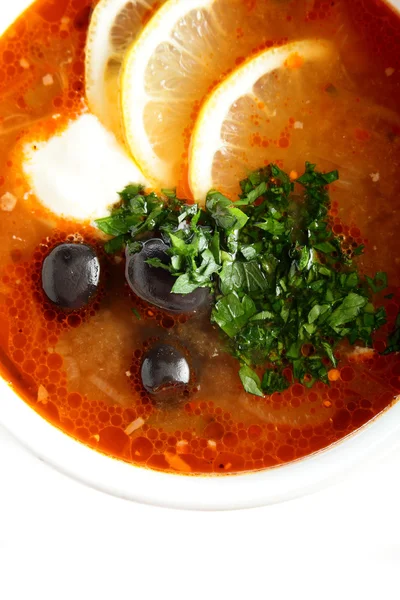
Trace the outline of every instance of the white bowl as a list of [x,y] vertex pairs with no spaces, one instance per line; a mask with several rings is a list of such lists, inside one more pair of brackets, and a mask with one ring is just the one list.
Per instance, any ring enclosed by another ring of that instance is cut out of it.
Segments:
[[[292,463],[259,472],[227,476],[210,476],[190,477],[167,474],[133,466],[105,456],[77,442],[49,424],[29,407],[9,386],[7,382],[0,379],[0,422],[29,450],[64,473],[84,483],[100,490],[126,499],[173,508],[215,510],[249,508],[283,501],[310,493],[336,481],[379,454],[385,453],[400,441],[400,401],[356,432],[332,446],[315,454]],[[0,5],[0,35],[12,22],[33,0],[14,0]],[[390,0],[389,4],[400,10],[400,0]]]

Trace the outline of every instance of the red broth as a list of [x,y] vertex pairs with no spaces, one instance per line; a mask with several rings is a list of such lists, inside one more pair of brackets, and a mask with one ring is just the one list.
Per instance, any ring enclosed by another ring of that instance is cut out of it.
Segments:
[[[58,219],[43,208],[33,196],[18,202],[13,211],[2,213],[0,221],[0,356],[2,375],[28,404],[51,423],[88,446],[128,462],[161,470],[191,474],[251,471],[285,463],[320,450],[354,431],[392,404],[400,390],[400,360],[398,355],[382,356],[387,336],[400,306],[400,125],[400,20],[381,0],[294,1],[282,2],[281,18],[266,29],[266,40],[279,44],[291,38],[285,25],[295,20],[297,38],[319,35],[340,42],[348,73],[359,93],[355,101],[377,103],[394,116],[378,141],[366,130],[356,130],[349,124],[331,122],[332,133],[342,129],[355,142],[354,165],[375,159],[375,184],[366,173],[360,174],[359,187],[348,189],[332,188],[331,227],[349,245],[363,243],[366,249],[359,266],[365,274],[385,269],[389,276],[391,298],[377,298],[387,308],[388,324],[376,337],[373,352],[361,353],[343,345],[338,369],[331,372],[329,386],[318,383],[310,390],[295,382],[289,390],[261,399],[245,394],[238,377],[236,361],[221,350],[220,338],[205,313],[183,318],[162,312],[132,296],[124,282],[124,266],[104,255],[98,233],[88,224]],[[89,0],[39,0],[22,16],[0,40],[0,197],[8,192],[20,199],[29,191],[21,169],[21,142],[28,137],[47,139],[84,111],[84,47],[93,2]],[[57,243],[83,240],[97,247],[103,267],[101,291],[89,308],[78,313],[63,314],[47,301],[40,287],[42,260]],[[157,409],[140,383],[140,368],[143,355],[153,340],[175,339],[190,356],[195,378],[184,405],[168,410]],[[282,166],[290,168],[290,143]],[[43,86],[43,77],[52,76],[53,85]],[[265,0],[266,13],[275,0]],[[321,81],[321,90],[329,87],[329,81]],[[270,160],[276,160],[272,148]]]

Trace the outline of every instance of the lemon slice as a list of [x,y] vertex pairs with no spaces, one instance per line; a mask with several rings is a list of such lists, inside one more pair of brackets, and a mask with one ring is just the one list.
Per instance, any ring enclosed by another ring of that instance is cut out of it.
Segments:
[[119,74],[124,55],[131,44],[142,29],[145,22],[160,2],[155,0],[100,0],[93,13],[89,28],[86,49],[86,93],[90,109],[102,122],[106,126],[117,134],[121,132],[118,95],[119,87]]
[[[337,66],[333,45],[323,40],[305,40],[264,51],[242,65],[222,82],[212,93],[202,107],[192,137],[189,164],[189,183],[195,200],[203,201],[210,188],[216,188],[232,197],[238,192],[238,181],[246,176],[248,172],[271,162],[287,159],[291,136],[304,129],[304,121],[316,118],[315,109],[316,97],[323,94],[322,88],[324,83],[329,83],[331,71]],[[308,154],[297,149],[291,153],[291,168],[296,168],[296,155],[301,156],[302,167]],[[321,77],[321,70],[325,70],[326,76]],[[316,122],[313,130],[317,130]]]
[[271,45],[277,22],[282,35],[289,34],[293,24],[287,20],[287,12],[294,3],[287,0],[270,2],[235,0],[168,0],[152,17],[126,55],[121,82],[122,109],[126,140],[135,159],[148,178],[154,177],[160,184],[170,187],[179,183],[185,175],[182,165],[186,164],[191,132],[202,101],[207,93],[231,70],[262,45]]

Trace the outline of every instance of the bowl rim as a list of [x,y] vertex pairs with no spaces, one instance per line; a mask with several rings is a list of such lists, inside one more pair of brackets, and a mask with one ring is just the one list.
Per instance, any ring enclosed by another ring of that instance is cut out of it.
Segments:
[[[400,442],[400,395],[394,404],[358,430],[325,449],[291,463],[264,470],[230,475],[194,476],[174,475],[136,466],[107,456],[86,446],[50,424],[22,399],[5,379],[0,377],[0,423],[29,451],[59,471],[86,485],[103,492],[125,499],[163,507],[196,510],[227,510],[256,507],[292,499],[312,492],[338,481],[362,464],[385,453]],[[15,0],[0,6],[0,36],[12,23],[35,0]],[[384,0],[395,10],[400,10],[400,0]]]

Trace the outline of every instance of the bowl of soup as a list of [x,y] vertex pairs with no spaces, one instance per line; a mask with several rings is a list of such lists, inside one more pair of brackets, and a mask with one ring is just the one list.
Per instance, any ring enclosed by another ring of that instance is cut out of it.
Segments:
[[0,128],[2,139],[0,154],[0,422],[40,458],[83,483],[124,498],[171,507],[210,509],[243,508],[286,500],[321,488],[388,450],[398,441],[400,425],[400,277],[398,196],[400,191],[400,5],[382,0],[164,0],[27,0],[0,8]]

